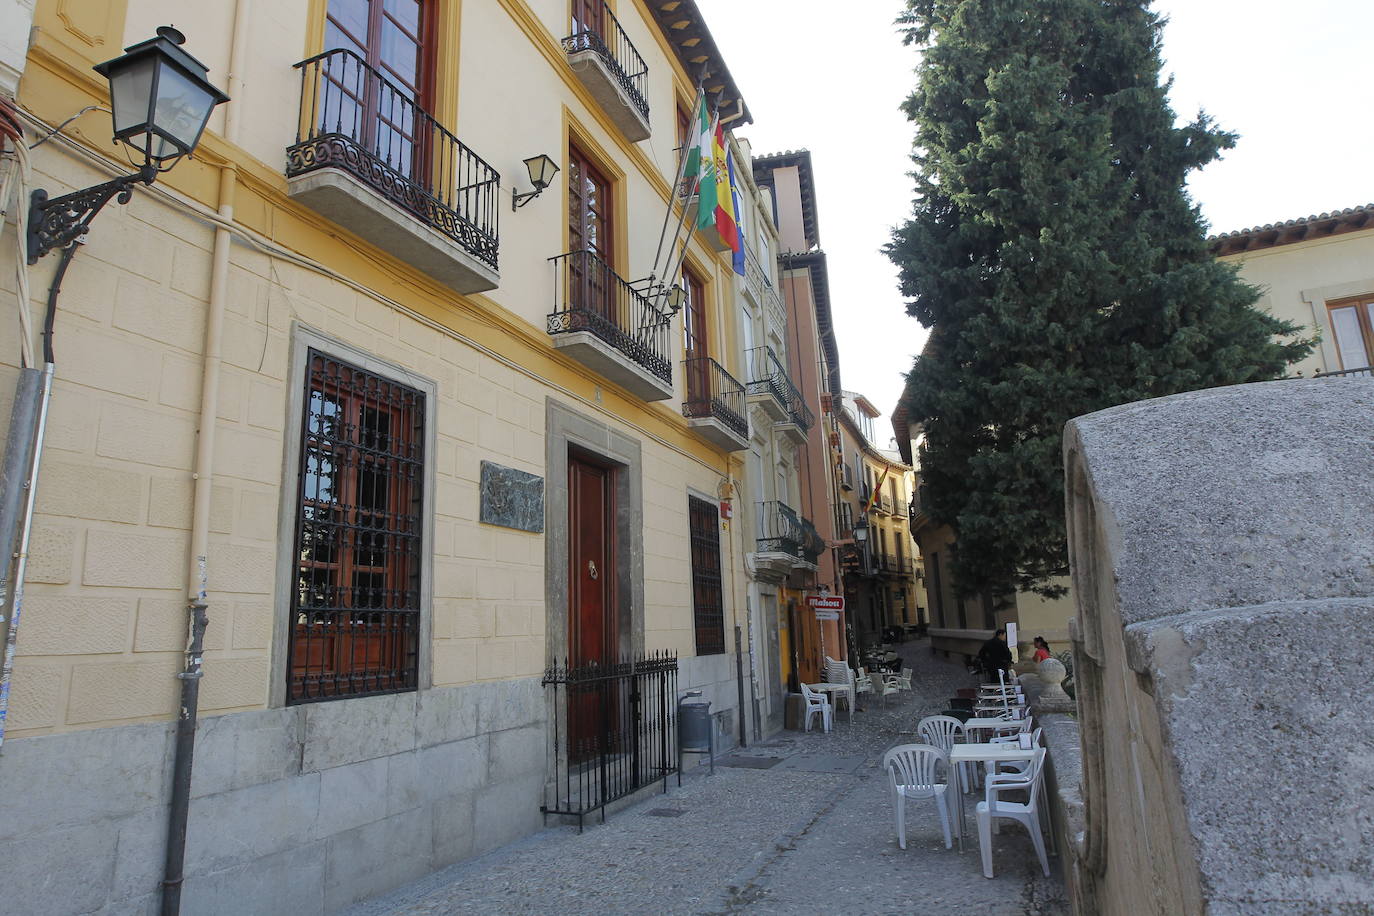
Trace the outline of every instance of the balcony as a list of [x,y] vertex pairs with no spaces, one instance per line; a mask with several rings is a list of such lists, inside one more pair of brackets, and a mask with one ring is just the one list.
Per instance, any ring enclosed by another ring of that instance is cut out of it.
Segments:
[[799,445],[805,442],[807,433],[815,419],[771,347],[756,347],[746,353],[749,372],[747,387],[747,399],[750,404],[760,406],[782,432]]
[[746,246],[746,269],[744,291],[747,297],[763,311],[767,325],[767,330],[772,331],[781,337],[785,335],[787,326],[786,313],[781,297],[769,278],[769,273],[753,254],[752,250]]
[[826,548],[824,539],[809,519],[802,516],[801,520],[803,532],[802,547],[802,555],[804,560],[813,566],[817,564],[820,556]]
[[762,578],[780,581],[796,568],[815,568],[814,561],[806,558],[807,540],[806,522],[790,507],[779,501],[756,502],[757,531],[756,552],[752,557],[756,575]]
[[853,492],[854,488],[854,477],[853,468],[848,464],[839,459],[835,465],[837,472],[839,485],[842,489]]
[[351,51],[337,48],[294,65],[301,71],[301,106],[295,143],[287,148],[286,172],[289,196],[379,248],[412,265],[461,294],[493,289],[499,284],[497,227],[499,175],[419,106],[406,91],[389,82]]
[[646,97],[647,67],[642,57],[628,38],[608,5],[603,2],[601,16],[604,27],[599,30],[584,23],[574,23],[575,31],[562,41],[571,69],[627,139],[637,142],[650,137],[649,108]]
[[1313,378],[1352,377],[1374,377],[1374,367],[1364,367],[1344,370],[1338,370],[1327,372],[1314,374]]
[[590,250],[567,253],[550,259],[554,267],[555,310],[547,316],[547,328],[555,347],[645,401],[665,400],[673,395],[671,367],[668,359],[669,319]]
[[688,418],[688,424],[706,439],[728,451],[738,451],[748,448],[749,442],[748,422],[745,416],[745,388],[714,360],[708,357],[684,360],[684,372],[687,394],[683,404],[683,415]]

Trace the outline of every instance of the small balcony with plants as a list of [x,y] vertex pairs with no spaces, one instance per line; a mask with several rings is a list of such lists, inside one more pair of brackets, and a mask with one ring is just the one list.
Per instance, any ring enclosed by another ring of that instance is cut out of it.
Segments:
[[718,363],[709,357],[698,357],[684,361],[684,376],[686,384],[686,396],[683,403],[683,414],[688,420],[688,425],[713,444],[729,451],[740,451],[749,447],[749,430],[745,412],[745,388]]
[[649,107],[646,95],[648,67],[606,2],[578,3],[583,13],[574,17],[572,34],[562,40],[573,72],[616,126],[628,140],[637,142],[650,137]]
[[549,259],[554,268],[554,307],[547,317],[547,329],[556,348],[645,401],[665,400],[673,395],[671,363],[668,358],[671,313],[660,309],[642,290],[619,276],[610,266],[592,251],[582,249]]
[[411,91],[392,83],[351,50],[335,48],[294,65],[301,75],[300,111],[295,142],[285,150],[289,196],[382,250],[408,263],[461,294],[489,290],[498,286],[498,225],[500,175],[421,107]]

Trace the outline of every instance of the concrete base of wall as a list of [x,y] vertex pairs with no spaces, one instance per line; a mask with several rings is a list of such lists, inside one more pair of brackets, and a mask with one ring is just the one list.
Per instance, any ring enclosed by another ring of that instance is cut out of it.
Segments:
[[[448,865],[489,851],[539,829],[546,750],[544,694],[536,678],[226,715],[203,720],[198,727],[182,910],[184,914],[327,914]],[[159,907],[172,753],[172,724],[156,723],[8,740],[0,765],[0,912],[58,914],[156,914]],[[58,880],[52,862],[64,863]]]

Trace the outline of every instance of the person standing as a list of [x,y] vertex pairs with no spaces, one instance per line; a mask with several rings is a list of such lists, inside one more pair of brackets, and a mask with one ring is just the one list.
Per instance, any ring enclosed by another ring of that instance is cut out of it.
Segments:
[[990,680],[997,680],[999,671],[1010,671],[1012,656],[1010,649],[1007,644],[1007,632],[1005,628],[998,628],[994,636],[986,641],[979,650],[978,657],[981,666]]

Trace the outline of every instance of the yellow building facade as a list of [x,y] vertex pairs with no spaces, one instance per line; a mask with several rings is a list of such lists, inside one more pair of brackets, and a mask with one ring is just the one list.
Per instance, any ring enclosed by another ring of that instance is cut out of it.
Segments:
[[[750,117],[694,3],[470,0],[178,4],[149,0],[86,4],[39,0],[15,98],[30,143],[65,124],[34,152],[22,195],[39,186],[55,197],[129,171],[125,151],[109,142],[108,86],[90,69],[172,20],[231,101],[215,110],[196,154],[99,216],[62,282],[54,339],[56,359],[0,763],[0,792],[31,798],[0,826],[0,843],[59,849],[79,827],[85,856],[123,862],[120,880],[76,882],[45,913],[148,906],[161,884],[167,781],[191,604],[207,605],[184,888],[186,901],[231,900],[240,912],[326,912],[537,829],[546,816],[581,812],[609,800],[562,784],[589,752],[587,723],[566,691],[568,668],[645,663],[642,690],[659,690],[665,711],[689,688],[713,702],[710,728],[718,745],[752,739],[763,724],[745,681],[777,678],[757,644],[778,640],[765,616],[747,617],[755,530],[732,520],[728,501],[765,502],[746,488],[748,352],[768,334],[768,306],[711,233],[684,229],[670,258],[659,238],[680,225],[679,156],[700,84],[728,130]],[[16,227],[0,235],[0,295],[16,328]],[[19,334],[0,334],[0,388],[9,399],[25,358]],[[28,313],[41,316],[58,257],[28,267]],[[559,169],[538,196],[524,161],[543,154]],[[0,867],[0,899],[25,902],[31,884]],[[667,739],[635,788],[675,766]],[[391,845],[373,870],[356,868],[361,850]],[[776,231],[758,210],[750,234],[776,242]]]

